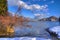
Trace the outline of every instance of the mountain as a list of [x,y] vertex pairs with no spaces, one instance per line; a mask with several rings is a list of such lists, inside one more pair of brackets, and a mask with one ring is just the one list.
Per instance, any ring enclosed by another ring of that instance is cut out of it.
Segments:
[[55,17],[56,16],[51,16],[51,17],[40,19],[38,20],[41,21],[58,21],[59,18]]

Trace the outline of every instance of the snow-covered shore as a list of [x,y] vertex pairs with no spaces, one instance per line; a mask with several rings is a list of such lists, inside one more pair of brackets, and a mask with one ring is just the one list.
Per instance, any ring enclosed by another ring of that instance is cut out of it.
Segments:
[[55,26],[57,27],[49,28],[49,31],[54,33],[57,34],[57,37],[60,38],[60,26]]
[[51,39],[39,38],[35,37],[31,38],[33,37],[21,37],[19,38],[0,38],[0,40],[51,40]]

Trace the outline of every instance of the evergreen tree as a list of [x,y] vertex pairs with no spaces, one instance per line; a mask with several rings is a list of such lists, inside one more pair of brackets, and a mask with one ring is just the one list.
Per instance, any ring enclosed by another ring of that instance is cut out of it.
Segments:
[[7,15],[7,0],[0,0],[0,15],[5,16]]

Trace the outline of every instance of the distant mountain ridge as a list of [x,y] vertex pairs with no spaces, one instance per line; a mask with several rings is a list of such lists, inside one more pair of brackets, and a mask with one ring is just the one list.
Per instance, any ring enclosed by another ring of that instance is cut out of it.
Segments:
[[58,21],[60,19],[54,16],[51,16],[51,17],[40,19],[38,20],[41,21]]

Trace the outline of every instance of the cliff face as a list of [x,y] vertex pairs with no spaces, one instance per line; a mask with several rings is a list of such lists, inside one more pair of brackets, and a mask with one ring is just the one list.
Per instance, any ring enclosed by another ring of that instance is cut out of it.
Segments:
[[7,0],[0,0],[0,15],[5,16],[8,14],[7,11],[8,10],[7,7]]

